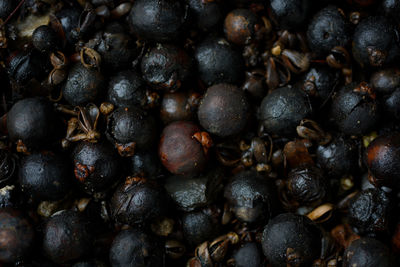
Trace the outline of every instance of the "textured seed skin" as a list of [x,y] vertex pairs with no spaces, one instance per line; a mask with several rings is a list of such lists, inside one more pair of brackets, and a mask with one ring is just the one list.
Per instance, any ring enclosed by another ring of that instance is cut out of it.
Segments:
[[131,107],[127,108],[120,108],[116,110],[108,117],[107,128],[107,134],[111,142],[115,142],[119,144],[125,144],[133,142],[137,143],[135,147],[143,149],[153,146],[154,142],[156,138],[157,131],[156,122],[152,115],[148,113],[140,108],[136,107]]
[[222,181],[225,177],[223,170],[219,169],[213,169],[207,173],[191,177],[179,175],[175,175],[167,178],[165,185],[166,190],[176,205],[178,209],[187,212],[198,210],[211,204],[216,199],[223,188]]
[[241,246],[238,250],[234,252],[234,256],[236,266],[239,267],[246,267],[248,266],[261,267],[262,265],[263,258],[261,250],[256,242],[249,242]]
[[258,19],[255,13],[248,9],[235,9],[229,13],[225,19],[224,26],[224,30],[227,40],[235,44],[240,45],[245,45],[250,43],[255,37],[256,31],[256,27]]
[[144,56],[141,62],[141,69],[144,79],[151,85],[158,89],[173,91],[180,89],[183,84],[187,83],[193,72],[193,67],[194,63],[191,57],[182,49],[174,45],[162,44],[157,44],[156,46],[151,48]]
[[200,132],[200,128],[192,122],[178,121],[179,122],[174,122],[165,127],[162,133],[159,148],[159,155],[162,163],[167,170],[174,174],[189,174],[198,173],[204,169],[207,161],[207,157],[200,142],[193,138],[194,134]]
[[275,201],[274,189],[275,189],[274,185],[263,179],[263,177],[254,171],[245,171],[235,175],[225,187],[224,196],[229,202],[234,213],[239,220],[248,223],[262,223],[268,221],[275,213],[278,206]]
[[373,140],[368,147],[366,153],[366,161],[368,169],[372,176],[372,181],[375,185],[380,186],[384,185],[385,186],[397,188],[400,184],[400,134],[398,133],[392,133],[390,134],[382,135]]
[[19,179],[23,192],[35,198],[43,200],[55,200],[64,197],[71,187],[71,178],[73,174],[71,166],[68,164],[68,160],[62,156],[50,152],[46,153],[36,153],[29,155],[23,159],[19,171]]
[[343,266],[346,267],[359,266],[384,267],[388,267],[395,266],[394,262],[388,248],[384,244],[377,240],[369,237],[363,237],[352,242],[349,247],[345,250],[344,255]]
[[198,118],[201,125],[203,127],[209,132],[218,136],[224,137],[234,135],[240,133],[244,128],[248,120],[250,107],[244,92],[235,86],[227,84],[219,84],[208,88],[200,104],[198,111]]
[[151,179],[156,179],[162,176],[162,166],[157,154],[156,151],[149,151],[145,149],[144,151],[135,151],[135,153],[130,159],[130,174],[134,176],[144,177]]
[[180,1],[168,0],[139,0],[134,2],[128,20],[133,31],[139,38],[153,41],[162,42],[172,41],[178,38],[183,29],[185,10],[184,6]]
[[353,55],[357,62],[362,66],[370,66],[379,67],[388,64],[400,55],[400,48],[396,41],[396,34],[393,26],[386,18],[377,16],[371,16],[363,20],[362,20],[356,28],[353,37],[353,45],[352,49]]
[[194,21],[197,25],[197,27],[205,31],[212,31],[218,24],[222,19],[223,14],[219,3],[215,1],[205,2],[202,0],[188,0],[189,10],[191,11]]
[[208,38],[198,45],[195,51],[195,57],[199,76],[206,86],[210,86],[221,83],[240,84],[244,77],[243,65],[244,65],[242,56],[239,51],[235,50],[224,38]]
[[81,184],[85,191],[92,194],[98,192],[109,189],[110,185],[115,184],[123,174],[117,153],[109,143],[105,142],[99,143],[82,142],[76,146],[72,153],[72,158],[74,166],[74,171],[75,177]]
[[51,51],[51,50],[56,48],[58,41],[57,36],[53,29],[51,27],[44,25],[42,25],[35,29],[35,30],[32,35],[32,42],[36,49],[43,52],[47,51]]
[[288,175],[287,182],[287,186],[289,195],[293,197],[297,201],[302,204],[309,204],[318,201],[322,200],[327,194],[328,189],[328,185],[324,175],[321,169],[317,167],[313,166],[302,166],[291,170]]
[[391,93],[397,88],[400,86],[400,71],[394,68],[387,68],[385,69],[379,70],[373,73],[371,76],[370,80],[371,84],[376,91],[383,94],[387,94]]
[[311,105],[307,96],[304,92],[296,88],[286,87],[282,87],[273,91],[264,98],[259,109],[259,119],[262,123],[267,133],[271,134],[287,136],[293,136],[296,132],[296,128],[299,124],[301,120],[310,116],[312,112]]
[[287,266],[290,262],[287,258],[289,252],[296,256],[296,262],[301,266],[309,266],[312,262],[314,260],[318,258],[321,245],[321,233],[315,224],[309,219],[307,217],[290,213],[284,213],[286,214],[281,214],[272,219],[265,227],[262,238],[262,246],[264,254],[273,266]]
[[371,234],[375,234],[382,233],[388,231],[389,226],[390,222],[391,204],[389,198],[384,191],[379,189],[371,188],[360,192],[358,195],[353,198],[349,206],[348,216],[350,224],[362,235]]
[[[328,67],[324,66],[316,66],[309,69],[307,73],[303,76],[302,81],[303,90],[308,94],[310,98],[316,98],[321,105],[330,98],[329,97],[333,94],[335,87],[340,81],[340,73]],[[311,88],[309,88],[308,83],[311,83]]]
[[30,223],[20,211],[10,208],[2,208],[0,211],[0,261],[7,263],[12,263],[22,259],[30,253],[31,251],[34,239],[34,229]]
[[333,48],[337,46],[345,46],[349,42],[350,38],[350,26],[345,17],[341,14],[339,9],[335,6],[328,6],[319,11],[313,18],[308,27],[307,34],[308,43],[310,48],[314,52],[322,54],[327,53]]
[[147,223],[154,219],[166,214],[168,210],[168,203],[169,201],[166,192],[163,187],[160,186],[153,181],[144,180],[138,182],[134,181],[120,185],[116,190],[111,200],[110,204],[112,215],[117,222],[133,225]]
[[359,135],[364,134],[374,129],[380,117],[380,111],[378,103],[376,100],[365,94],[354,91],[358,87],[357,83],[351,83],[341,88],[333,98],[330,113],[332,121],[343,134],[350,135]]
[[25,98],[25,99],[18,101],[7,114],[7,127],[9,136],[12,141],[22,140],[25,145],[37,147],[54,139],[55,129],[54,125],[57,125],[55,113],[50,102],[43,98]]
[[110,262],[113,267],[136,266],[150,266],[154,267],[163,266],[163,247],[160,241],[151,235],[146,233],[139,229],[122,230],[115,238],[111,246],[109,256]]
[[400,88],[398,88],[383,100],[385,101],[383,102],[385,115],[386,115],[390,118],[393,118],[397,120],[400,118]]
[[318,163],[324,170],[326,175],[337,178],[339,178],[346,174],[351,174],[357,170],[358,160],[358,148],[353,140],[342,137],[336,137],[333,141],[326,145],[322,145],[318,146],[316,154]]
[[108,85],[107,100],[112,103],[116,107],[123,107],[121,108],[136,106],[144,106],[146,103],[146,93],[145,89],[146,85],[139,74],[135,72],[125,70],[118,73],[110,78]]
[[182,218],[182,224],[183,232],[187,241],[191,246],[195,246],[200,244],[205,241],[211,240],[217,236],[219,232],[219,227],[218,222],[214,220],[211,216],[200,211],[194,212],[185,213]]
[[98,39],[98,43],[93,47],[101,56],[102,68],[108,71],[115,71],[129,69],[133,61],[138,54],[136,47],[134,38],[127,34],[121,24],[114,22],[116,23],[109,23],[106,27],[103,32],[99,32],[96,34]]
[[92,102],[96,102],[105,90],[105,81],[103,75],[95,69],[89,69],[85,68],[81,63],[76,63],[69,72],[67,80],[63,88],[63,97],[71,104],[75,106],[82,105]]
[[63,210],[53,215],[46,224],[44,229],[43,248],[46,255],[53,261],[60,264],[69,262],[77,259],[90,252],[92,248],[92,237],[88,220],[78,213],[74,211]]
[[178,121],[191,120],[194,116],[194,108],[190,105],[189,100],[189,95],[184,92],[176,92],[172,93],[165,93],[162,100],[160,110],[160,116],[162,120],[166,125],[174,121]]
[[301,28],[308,17],[310,13],[312,4],[310,0],[270,0],[270,5],[273,17],[277,22],[280,28],[285,29],[296,29]]

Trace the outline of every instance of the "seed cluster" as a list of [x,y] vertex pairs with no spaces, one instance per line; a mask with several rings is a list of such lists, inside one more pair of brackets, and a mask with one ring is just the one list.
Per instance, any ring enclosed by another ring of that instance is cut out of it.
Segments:
[[355,267],[400,267],[400,68],[400,1],[388,0],[8,0],[0,0],[0,266],[144,267],[173,266],[204,267]]

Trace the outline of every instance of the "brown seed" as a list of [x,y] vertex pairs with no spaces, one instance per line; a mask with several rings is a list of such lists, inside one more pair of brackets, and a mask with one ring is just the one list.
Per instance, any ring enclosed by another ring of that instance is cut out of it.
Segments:
[[203,149],[208,146],[207,143],[204,145],[197,140],[194,136],[197,132],[201,137],[201,131],[199,127],[192,122],[178,121],[179,122],[174,122],[165,127],[162,134],[159,149],[159,155],[162,163],[171,173],[178,174],[184,174],[197,173],[205,168],[207,160],[207,149]]

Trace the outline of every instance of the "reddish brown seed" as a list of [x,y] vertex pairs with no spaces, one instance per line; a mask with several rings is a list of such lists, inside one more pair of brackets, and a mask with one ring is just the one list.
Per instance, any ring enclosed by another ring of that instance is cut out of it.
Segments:
[[242,45],[249,44],[255,37],[256,29],[261,28],[257,24],[258,17],[250,10],[246,9],[237,9],[230,12],[225,19],[224,27],[225,35],[229,41],[238,45]]
[[33,228],[26,218],[17,210],[9,208],[4,208],[0,210],[0,262],[5,263],[10,263],[15,262],[20,259],[27,255],[31,251],[31,247],[33,243],[34,233]]
[[174,93],[165,93],[162,100],[160,110],[160,116],[163,122],[166,124],[170,123],[174,121],[185,120],[189,120],[193,118],[194,114],[193,110],[194,108],[190,105],[189,100],[189,95],[185,92],[176,92]]
[[381,186],[396,187],[400,185],[400,135],[399,133],[394,133],[390,134],[384,135],[378,137],[371,142],[367,149],[366,156],[367,166],[371,175],[370,176],[371,182],[377,186]]
[[204,138],[208,141],[204,143],[198,141],[196,137],[200,132],[200,137],[206,135],[201,133],[200,128],[192,122],[178,121],[179,122],[174,122],[165,127],[162,134],[159,147],[159,155],[162,163],[171,173],[178,174],[186,174],[197,173],[203,170],[207,161],[207,147],[210,141],[209,138]]

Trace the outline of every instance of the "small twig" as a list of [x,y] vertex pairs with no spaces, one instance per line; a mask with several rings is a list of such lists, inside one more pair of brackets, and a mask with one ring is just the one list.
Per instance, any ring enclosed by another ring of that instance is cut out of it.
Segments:
[[25,1],[26,0],[21,0],[17,6],[7,18],[0,27],[1,28],[3,28],[6,24],[18,10],[23,4]]

